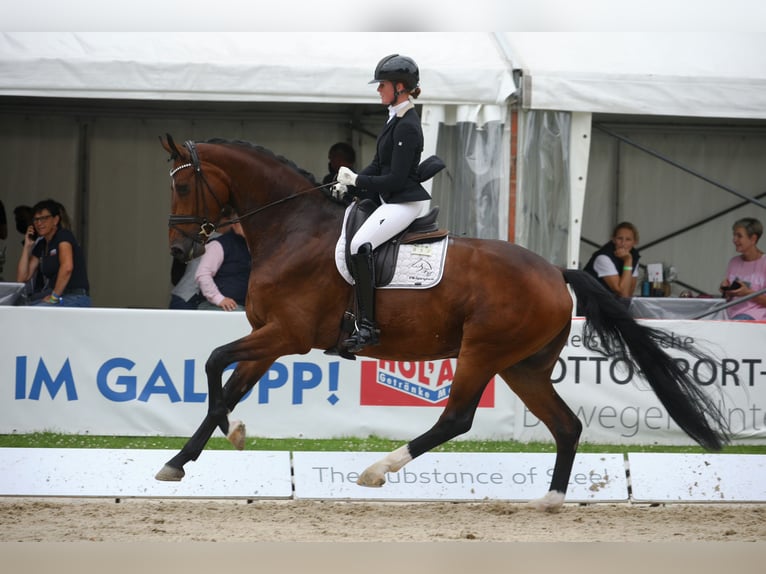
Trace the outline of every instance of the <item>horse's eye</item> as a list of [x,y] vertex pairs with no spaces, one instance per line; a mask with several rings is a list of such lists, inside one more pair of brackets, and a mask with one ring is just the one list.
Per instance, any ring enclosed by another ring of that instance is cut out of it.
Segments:
[[176,192],[180,195],[185,195],[189,193],[189,186],[186,184],[177,184],[175,187]]

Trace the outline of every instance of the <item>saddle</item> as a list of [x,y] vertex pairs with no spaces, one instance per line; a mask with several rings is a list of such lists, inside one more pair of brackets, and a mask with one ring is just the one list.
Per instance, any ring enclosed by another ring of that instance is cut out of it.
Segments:
[[[374,250],[373,257],[375,268],[375,287],[383,287],[390,283],[394,275],[399,248],[402,244],[429,243],[442,239],[448,235],[448,230],[438,228],[437,219],[440,207],[433,207],[427,214],[414,220],[410,226]],[[345,234],[346,240],[345,253],[346,265],[350,267],[350,240],[365,221],[375,210],[377,206],[372,200],[365,199],[355,203],[351,210],[347,219]]]

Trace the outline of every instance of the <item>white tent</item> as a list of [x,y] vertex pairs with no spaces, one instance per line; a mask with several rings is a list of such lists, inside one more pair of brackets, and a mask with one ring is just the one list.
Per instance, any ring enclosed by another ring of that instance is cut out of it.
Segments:
[[[511,162],[518,167],[518,205],[509,205],[516,239],[557,263],[575,266],[580,262],[580,232],[592,151],[592,115],[623,114],[648,117],[755,120],[766,118],[766,35],[751,33],[533,33],[519,32],[439,33],[59,33],[0,33],[0,100],[21,101],[40,98],[167,102],[270,102],[320,104],[377,104],[375,89],[368,85],[375,62],[385,54],[396,52],[412,55],[421,67],[423,117],[427,154],[438,150],[440,126],[466,122],[482,127],[490,121],[503,125],[503,161],[490,165],[482,156],[471,162],[471,170],[487,180],[486,170],[503,190],[517,192],[510,180]],[[500,214],[495,226],[507,238],[508,194],[504,192],[493,208]],[[549,156],[551,140],[544,140],[554,132],[559,162]],[[547,212],[560,201],[562,192],[567,197],[557,213]],[[510,158],[510,139],[518,146],[518,154]],[[4,181],[4,187],[18,186],[18,181]],[[518,132],[514,131],[512,117],[518,120]],[[472,182],[478,189],[485,180]]]
[[130,98],[156,100],[259,101],[371,103],[376,101],[376,92],[368,86],[375,64],[382,56],[396,52],[413,56],[422,70],[423,98],[430,103],[455,104],[503,104],[513,90],[510,71],[494,35],[485,33],[355,33],[337,34],[315,33],[94,33],[6,33],[0,36],[0,94],[9,95],[55,97]]
[[560,110],[573,112],[721,118],[766,119],[766,36],[761,33],[722,32],[714,33],[623,33],[505,33],[515,66],[524,71],[523,106],[530,109]]

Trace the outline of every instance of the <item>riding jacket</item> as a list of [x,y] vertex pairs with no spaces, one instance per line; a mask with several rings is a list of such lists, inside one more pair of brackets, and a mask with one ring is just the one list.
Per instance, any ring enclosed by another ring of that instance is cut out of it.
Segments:
[[386,203],[402,203],[416,201],[429,200],[430,196],[421,184],[417,169],[419,165],[424,142],[420,120],[413,102],[408,103],[384,127],[377,139],[375,156],[369,166],[359,172],[355,186],[360,197],[368,197],[380,204],[380,197]]

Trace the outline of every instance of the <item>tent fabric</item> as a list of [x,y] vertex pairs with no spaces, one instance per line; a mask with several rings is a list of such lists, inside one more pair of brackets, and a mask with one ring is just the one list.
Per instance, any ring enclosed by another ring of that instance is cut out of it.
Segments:
[[[125,32],[121,33],[7,32],[0,34],[0,95],[175,100],[374,103],[375,95],[368,85],[375,64],[383,56],[397,51],[415,58],[421,68],[422,102],[436,104],[499,104],[516,97],[525,109],[582,112],[766,119],[766,35],[755,33],[544,33],[516,32],[476,33],[287,33]],[[522,80],[515,86],[514,69]]]
[[505,33],[505,41],[515,67],[523,71],[522,106],[528,109],[542,109],[578,112],[721,118],[766,118],[766,37],[761,33],[718,32],[714,33]]
[[397,52],[413,57],[421,68],[422,102],[443,104],[503,103],[514,90],[512,75],[492,33],[354,33],[338,34],[316,33],[97,33],[3,33],[0,37],[0,95],[88,98],[112,98],[178,100],[377,103],[375,90],[368,85],[377,62],[386,55]]

